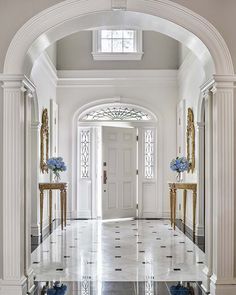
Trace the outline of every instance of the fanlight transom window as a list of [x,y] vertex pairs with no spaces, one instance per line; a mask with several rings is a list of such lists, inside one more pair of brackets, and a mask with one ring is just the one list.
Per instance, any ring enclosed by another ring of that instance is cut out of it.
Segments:
[[83,121],[146,121],[151,120],[151,116],[146,112],[142,110],[135,107],[129,106],[116,105],[114,106],[107,106],[98,108],[94,110],[92,110],[85,114],[82,118]]

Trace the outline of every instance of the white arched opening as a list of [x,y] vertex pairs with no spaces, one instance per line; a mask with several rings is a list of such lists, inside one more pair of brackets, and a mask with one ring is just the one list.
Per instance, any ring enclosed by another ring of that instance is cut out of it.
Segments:
[[155,1],[142,1],[129,0],[126,5],[122,7],[122,11],[114,11],[110,0],[95,1],[65,1],[46,10],[40,13],[28,21],[17,33],[10,44],[6,57],[4,67],[4,74],[11,74],[16,73],[18,74],[25,73],[30,70],[35,59],[51,44],[67,35],[71,34],[80,30],[90,29],[103,26],[119,26],[121,24],[143,29],[153,29],[176,39],[191,49],[202,62],[204,66],[212,68],[212,59],[215,69],[215,74],[224,75],[230,75],[234,74],[233,65],[229,51],[225,42],[217,30],[205,19],[193,12],[179,5],[167,0]]
[[[102,130],[107,127],[126,128],[133,128],[139,139],[135,145],[135,149],[137,153],[136,165],[134,169],[138,169],[139,173],[135,180],[137,188],[134,202],[140,205],[134,216],[129,216],[142,218],[149,217],[158,218],[162,217],[162,176],[163,178],[162,167],[163,163],[158,156],[158,166],[157,163],[157,153],[160,153],[163,141],[161,129],[159,132],[162,121],[157,119],[157,115],[152,112],[146,107],[140,105],[137,101],[126,98],[114,98],[108,99],[97,100],[83,106],[75,113],[73,121],[72,160],[73,165],[72,170],[72,203],[72,207],[78,209],[72,213],[73,217],[80,218],[102,218],[102,181],[103,177],[102,172],[102,149],[103,145],[102,140]],[[145,140],[145,134],[149,131],[152,133],[155,147],[153,151],[152,163],[149,169],[155,169],[152,172],[152,177],[145,176],[145,162],[144,158]],[[81,177],[81,132],[89,132],[89,157],[86,157],[90,164],[85,164],[90,170],[87,177]],[[147,187],[153,191],[153,195],[144,198],[144,190]],[[150,203],[152,199],[153,203],[146,206],[145,201]],[[145,209],[149,206],[152,210]]]

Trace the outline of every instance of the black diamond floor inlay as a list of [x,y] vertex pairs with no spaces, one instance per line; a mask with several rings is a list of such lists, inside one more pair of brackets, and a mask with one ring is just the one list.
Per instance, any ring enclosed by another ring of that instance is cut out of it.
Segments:
[[63,268],[57,268],[56,271],[63,271]]

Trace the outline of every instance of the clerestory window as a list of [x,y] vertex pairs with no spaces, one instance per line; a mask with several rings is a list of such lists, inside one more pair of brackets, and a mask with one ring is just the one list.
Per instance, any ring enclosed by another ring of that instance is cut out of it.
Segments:
[[111,30],[105,29],[107,30],[97,30],[93,32],[93,52],[92,52],[94,60],[141,60],[143,52],[142,51],[142,32],[137,30],[132,30],[128,29],[124,30]]

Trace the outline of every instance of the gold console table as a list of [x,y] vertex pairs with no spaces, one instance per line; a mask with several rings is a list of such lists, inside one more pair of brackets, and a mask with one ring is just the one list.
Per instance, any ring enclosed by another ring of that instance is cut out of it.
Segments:
[[177,183],[169,183],[170,197],[171,221],[171,226],[173,225],[175,230],[176,222],[176,191],[179,189],[184,190],[183,193],[183,215],[184,233],[185,233],[186,213],[187,194],[187,190],[191,190],[193,192],[192,197],[193,195],[192,201],[193,199],[193,240],[195,240],[196,217],[196,210],[197,190],[197,184],[195,183],[181,183],[175,182]]
[[42,236],[43,217],[44,197],[44,192],[45,190],[49,190],[49,228],[51,232],[52,220],[52,190],[60,190],[60,196],[61,216],[61,229],[63,230],[64,225],[66,228],[66,224],[67,198],[67,189],[68,183],[39,183],[40,197],[40,226],[41,238]]

